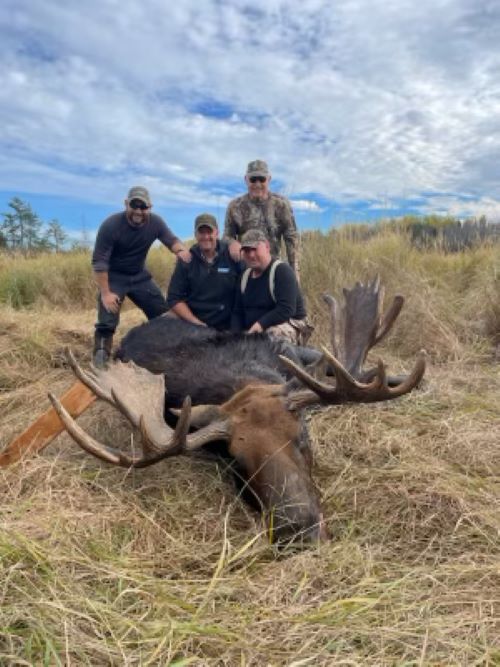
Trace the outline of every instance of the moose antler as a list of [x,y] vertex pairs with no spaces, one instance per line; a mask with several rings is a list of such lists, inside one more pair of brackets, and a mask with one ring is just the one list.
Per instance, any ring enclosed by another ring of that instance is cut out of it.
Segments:
[[380,359],[376,368],[363,371],[362,366],[369,350],[386,336],[401,311],[404,301],[402,296],[396,295],[391,306],[382,317],[383,289],[377,276],[372,282],[364,285],[358,281],[352,290],[344,289],[345,305],[343,309],[343,334],[339,342],[337,332],[337,317],[338,309],[336,301],[332,296],[325,294],[323,298],[330,311],[331,346],[334,354],[323,348],[322,364],[316,366],[326,366],[335,373],[335,383],[331,384],[326,381],[326,376],[318,378],[316,373],[310,373],[287,358],[280,357],[282,362],[294,377],[310,390],[288,391],[287,402],[289,409],[296,410],[316,403],[337,404],[348,402],[372,402],[390,400],[409,392],[419,384],[425,372],[425,351],[420,351],[413,371],[407,376],[387,377],[383,363]]
[[165,458],[193,451],[212,441],[230,438],[230,427],[227,422],[218,421],[195,433],[188,435],[191,412],[191,401],[188,396],[185,400],[175,429],[169,428],[163,419],[165,391],[164,375],[155,375],[131,362],[126,363],[116,362],[105,369],[96,369],[92,372],[85,371],[79,366],[71,352],[66,350],[68,362],[78,379],[88,387],[100,398],[108,402],[118,409],[141,434],[142,440],[142,456],[130,455],[95,440],[80,427],[53,394],[49,393],[49,398],[71,437],[86,451],[110,463],[126,467],[147,467]]

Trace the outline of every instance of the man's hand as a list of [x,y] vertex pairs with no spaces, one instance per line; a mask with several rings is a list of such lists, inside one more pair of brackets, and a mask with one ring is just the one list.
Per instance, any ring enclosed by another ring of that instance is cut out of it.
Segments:
[[232,259],[237,262],[240,261],[241,257],[241,245],[238,240],[233,240],[229,245],[229,252]]
[[260,323],[257,320],[249,329],[247,332],[248,334],[259,333],[263,332],[264,330]]
[[190,251],[186,249],[184,249],[177,252],[176,255],[179,258],[184,262],[187,263],[191,262],[191,258],[192,258]]
[[120,296],[110,291],[105,293],[101,293],[101,298],[104,308],[109,312],[114,313],[118,313],[120,309],[121,303]]

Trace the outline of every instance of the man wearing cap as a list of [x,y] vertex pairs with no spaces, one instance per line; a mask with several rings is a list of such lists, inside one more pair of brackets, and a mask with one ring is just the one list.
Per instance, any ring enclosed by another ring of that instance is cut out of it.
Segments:
[[225,221],[224,238],[230,241],[230,255],[235,259],[239,258],[241,237],[250,229],[259,229],[265,234],[269,241],[272,255],[278,258],[280,254],[281,239],[284,240],[288,262],[298,278],[299,272],[298,237],[295,219],[290,202],[283,196],[270,191],[269,186],[272,177],[267,164],[264,160],[254,160],[248,164],[245,179],[248,189],[247,193],[232,200],[228,205]]
[[142,310],[149,320],[167,311],[166,301],[159,288],[152,279],[151,275],[145,268],[146,255],[154,241],[159,240],[172,252],[185,261],[190,261],[191,255],[181,242],[172,232],[161,217],[151,212],[152,204],[148,190],[141,186],[134,186],[129,191],[125,200],[125,210],[110,216],[102,223],[98,231],[92,259],[92,264],[95,280],[99,288],[98,303],[98,315],[95,331],[93,359],[95,366],[104,366],[111,355],[113,335],[118,325],[121,305],[126,295]]
[[236,331],[244,330],[251,334],[264,331],[294,344],[305,345],[312,330],[307,320],[304,302],[296,276],[288,264],[272,257],[269,242],[263,232],[258,229],[251,229],[244,234],[241,241],[241,255],[247,267],[241,278],[231,324],[231,328]]
[[187,263],[178,260],[169,285],[167,299],[168,306],[177,317],[198,325],[209,326],[219,330],[229,329],[237,282],[243,268],[241,262],[232,260],[227,243],[218,239],[218,226],[215,217],[207,213],[196,216],[194,228],[196,243],[190,248],[191,262]]

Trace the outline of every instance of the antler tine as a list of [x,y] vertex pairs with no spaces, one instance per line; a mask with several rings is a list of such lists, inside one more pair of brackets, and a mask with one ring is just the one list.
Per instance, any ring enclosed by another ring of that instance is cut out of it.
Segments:
[[150,458],[155,458],[158,454],[162,459],[167,447],[170,451],[169,456],[181,453],[186,445],[186,437],[190,426],[191,410],[191,400],[189,396],[184,399],[182,408],[179,412],[179,417],[172,437],[167,445],[163,445],[160,449],[154,435],[150,432],[150,428],[146,420],[142,414],[139,420],[139,427],[143,442],[143,449],[145,454],[155,453]]
[[104,445],[98,442],[82,429],[65,409],[55,395],[49,392],[48,396],[53,406],[68,432],[76,443],[86,451],[91,454],[109,463],[117,465],[125,465],[129,467],[130,463],[125,464],[123,454],[117,450]]
[[105,391],[98,382],[96,376],[83,370],[76,360],[72,352],[69,348],[65,348],[65,354],[69,365],[73,371],[74,375],[85,385],[99,398],[106,401],[115,406],[114,400],[110,392]]
[[404,297],[400,295],[396,295],[389,309],[384,314],[378,328],[373,345],[374,346],[380,342],[388,333],[399,315],[404,304]]
[[[165,458],[184,453],[186,449],[186,437],[189,426],[191,403],[189,396],[185,399],[179,420],[175,429],[171,434],[170,441],[164,445],[163,449],[152,455],[146,444],[142,457],[128,455],[121,451],[103,444],[96,440],[82,429],[65,409],[53,394],[49,392],[49,399],[64,424],[67,431],[79,446],[89,453],[109,463],[125,467],[142,468],[156,463]],[[146,439],[149,436],[145,428]],[[144,422],[141,417],[140,422]]]
[[[312,376],[304,369],[298,366],[288,359],[283,359],[283,362],[296,377],[317,396],[315,403],[339,404],[346,402],[372,402],[390,400],[409,392],[419,384],[424,374],[426,354],[423,350],[419,353],[413,370],[402,382],[393,387],[389,386],[383,362],[379,360],[376,374],[373,380],[367,384],[357,381],[340,362],[324,348],[324,355],[328,362],[335,370],[336,384],[332,385],[321,382]],[[297,392],[297,406],[303,406],[310,405],[314,402],[311,396],[303,392]],[[293,404],[294,394],[290,394],[289,398]]]
[[337,302],[333,296],[323,292],[322,297],[325,303],[328,305],[330,314],[330,342],[332,353],[336,356],[338,356],[337,332],[338,310]]

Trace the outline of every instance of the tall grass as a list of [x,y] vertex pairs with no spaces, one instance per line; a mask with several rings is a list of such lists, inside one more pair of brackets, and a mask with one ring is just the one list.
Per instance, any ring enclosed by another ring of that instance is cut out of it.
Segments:
[[[26,257],[22,255],[0,255],[0,302],[17,309],[45,304],[64,309],[73,309],[90,308],[95,304],[96,289],[92,274],[90,253],[81,252],[54,254],[41,254],[34,257]],[[147,266],[164,290],[173,268],[174,258],[165,248],[153,248],[148,257]]]
[[308,234],[303,245],[303,285],[312,310],[319,322],[321,336],[325,336],[326,318],[321,314],[321,307],[318,295],[329,289],[341,300],[341,287],[350,285],[356,280],[368,280],[378,273],[386,289],[387,300],[399,292],[407,298],[404,316],[400,319],[391,343],[402,355],[413,354],[417,349],[424,348],[437,360],[461,356],[464,345],[477,344],[478,350],[485,343],[488,348],[491,343],[484,337],[496,337],[500,328],[500,246],[482,247],[462,253],[446,254],[438,250],[421,251],[412,247],[407,238],[388,230],[364,241],[352,240],[349,235],[312,233]]
[[[400,400],[384,404],[333,407],[306,415],[315,455],[314,475],[333,540],[302,553],[276,554],[266,540],[259,517],[236,497],[225,463],[201,456],[168,460],[146,470],[126,471],[106,466],[84,454],[64,434],[41,455],[0,470],[0,664],[117,666],[170,665],[244,666],[419,665],[500,665],[500,424],[500,367],[492,359],[491,344],[499,335],[499,254],[494,248],[480,248],[456,255],[415,251],[402,237],[389,232],[362,241],[340,235],[306,234],[303,245],[302,280],[315,324],[315,342],[328,344],[328,325],[318,294],[326,289],[340,298],[341,288],[379,273],[390,297],[401,291],[408,303],[381,353],[394,370],[408,369],[416,349],[427,347],[431,357],[423,388]],[[69,343],[80,360],[88,359],[94,311],[94,295],[88,255],[0,261],[0,283],[5,304],[0,307],[0,448],[25,428],[48,406],[47,389],[60,395],[74,382],[59,353]],[[131,448],[131,433],[109,405],[99,402],[78,419],[90,434],[117,447]],[[173,259],[161,248],[152,252],[149,260],[157,281],[164,287]],[[33,291],[24,291],[6,278],[16,269]],[[142,317],[135,308],[123,316],[124,330]]]

